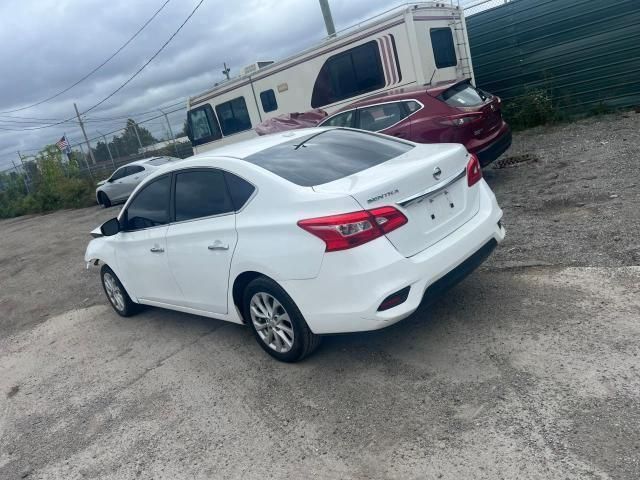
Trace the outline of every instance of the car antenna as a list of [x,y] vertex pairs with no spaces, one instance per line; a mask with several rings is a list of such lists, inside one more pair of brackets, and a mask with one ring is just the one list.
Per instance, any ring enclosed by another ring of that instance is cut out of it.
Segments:
[[436,67],[433,72],[429,81],[429,82],[430,87],[432,85],[432,81],[436,73],[437,69]]

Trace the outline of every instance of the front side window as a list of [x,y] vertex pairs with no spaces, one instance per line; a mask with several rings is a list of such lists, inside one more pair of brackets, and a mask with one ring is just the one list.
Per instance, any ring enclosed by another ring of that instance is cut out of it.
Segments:
[[354,127],[354,116],[355,110],[351,110],[336,115],[324,121],[321,125],[327,127],[331,126],[336,127]]
[[223,172],[211,169],[213,170],[196,170],[183,172],[176,175],[175,194],[175,217],[178,222],[228,213],[234,210],[233,205],[228,193]]
[[123,178],[125,175],[126,177],[126,168],[128,167],[121,167],[115,171],[110,178],[113,181]]
[[321,69],[314,86],[311,103],[313,108],[317,108],[384,87],[385,83],[384,73],[382,67],[378,43],[374,40],[328,58]]
[[126,176],[132,175],[144,171],[144,169],[142,166],[138,165],[134,165],[126,167]]
[[444,28],[434,28],[430,29],[430,34],[433,52],[434,54],[435,64],[438,69],[450,67],[457,65],[457,59],[452,32],[448,26]]
[[273,89],[269,89],[260,93],[260,97],[264,113],[266,113],[277,110],[278,106],[274,91]]
[[359,111],[358,128],[371,131],[381,131],[399,122],[407,116],[404,108],[401,102],[395,102],[360,108]]
[[222,131],[225,136],[251,129],[252,127],[251,122],[244,97],[239,97],[230,101],[216,105],[216,112],[221,124]]
[[126,223],[126,230],[137,230],[167,224],[169,221],[170,186],[171,180],[169,174],[156,180],[145,186],[134,198],[129,205],[125,213]]
[[220,131],[220,127],[216,118],[210,105],[207,104],[190,111],[188,118],[189,126],[191,133],[191,140],[194,146],[200,145],[206,143],[220,139],[222,135]]

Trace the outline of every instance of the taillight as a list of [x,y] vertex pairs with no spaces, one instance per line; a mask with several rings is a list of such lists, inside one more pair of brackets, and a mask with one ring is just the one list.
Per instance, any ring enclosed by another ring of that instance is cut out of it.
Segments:
[[435,120],[442,125],[449,126],[453,126],[460,127],[468,124],[482,119],[482,113],[478,112],[439,118]]
[[476,155],[470,153],[470,158],[467,165],[467,174],[468,186],[470,187],[477,183],[482,177],[482,172],[480,164],[478,159]]
[[349,249],[366,243],[394,230],[407,223],[407,218],[394,207],[386,206],[367,211],[366,210],[298,221],[298,225],[305,230],[325,241],[327,252]]

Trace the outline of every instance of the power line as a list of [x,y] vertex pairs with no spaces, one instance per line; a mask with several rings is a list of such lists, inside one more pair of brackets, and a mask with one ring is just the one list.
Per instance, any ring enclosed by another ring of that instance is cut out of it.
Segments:
[[[85,114],[93,110],[108,100],[121,90],[142,72],[166,47],[181,30],[200,7],[204,0],[200,0],[195,7],[179,27],[159,49],[141,67],[122,84],[107,96],[83,112]],[[71,117],[62,121],[46,125],[22,129],[25,130],[37,130],[59,125],[66,123],[74,119],[76,117]]]
[[11,113],[28,109],[47,102],[67,92],[88,78],[110,61],[133,41],[146,27],[164,8],[171,0],[166,0],[156,12],[137,30],[133,36],[128,39],[125,43],[103,62],[73,84],[59,92],[47,98],[27,106],[15,109],[0,112],[1,113]]

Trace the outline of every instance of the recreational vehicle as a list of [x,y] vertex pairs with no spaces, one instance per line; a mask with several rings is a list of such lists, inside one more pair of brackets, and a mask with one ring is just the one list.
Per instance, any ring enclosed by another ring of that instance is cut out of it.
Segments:
[[389,11],[328,38],[321,44],[278,62],[257,62],[242,70],[242,74],[188,100],[188,123],[194,151],[198,153],[257,135],[253,128],[268,118],[285,113],[300,112],[320,108],[330,114],[347,104],[370,95],[399,89],[403,87],[424,85],[459,79],[474,79],[463,12],[459,7],[444,3],[428,2],[414,4]]

